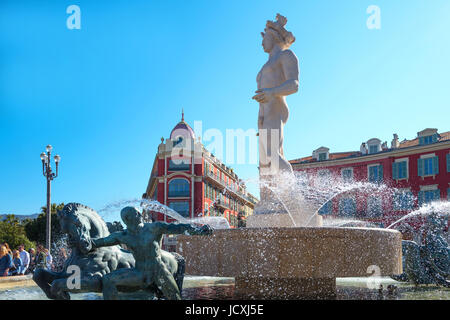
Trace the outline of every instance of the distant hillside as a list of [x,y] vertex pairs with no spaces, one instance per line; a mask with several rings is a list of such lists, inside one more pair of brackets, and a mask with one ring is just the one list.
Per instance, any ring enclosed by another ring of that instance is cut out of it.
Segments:
[[[39,215],[40,214],[23,215],[14,214],[16,218],[17,218],[21,221],[25,220],[26,219],[36,219]],[[6,217],[9,214],[0,214],[0,221],[3,221]]]

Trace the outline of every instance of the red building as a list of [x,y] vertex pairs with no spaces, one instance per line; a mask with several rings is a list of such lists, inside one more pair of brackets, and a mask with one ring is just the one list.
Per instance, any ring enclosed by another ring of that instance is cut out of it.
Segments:
[[314,151],[312,156],[290,161],[295,171],[304,171],[310,174],[324,176],[329,175],[344,181],[367,181],[377,183],[382,183],[394,188],[394,192],[387,192],[383,194],[370,194],[363,196],[357,196],[355,192],[348,192],[334,198],[323,206],[319,212],[324,216],[352,217],[373,222],[385,227],[397,220],[402,216],[425,203],[441,199],[450,200],[450,132],[440,133],[435,129],[428,129],[418,132],[416,139],[399,141],[396,133],[389,149],[387,142],[381,143],[380,139],[374,138],[362,143],[359,151],[330,153],[328,148],[322,147]]
[[[162,138],[157,151],[146,191],[142,197],[146,199],[154,199],[171,208],[187,219],[204,216],[221,216],[226,218],[232,228],[245,224],[245,218],[253,213],[254,206],[258,200],[246,190],[246,186],[232,169],[228,167],[207,150],[195,136],[194,131],[184,120],[184,114],[181,121],[174,128],[166,141]],[[165,238],[164,247],[169,250],[174,250],[176,243],[175,237]],[[154,220],[172,222],[170,218],[160,213],[150,212]]]

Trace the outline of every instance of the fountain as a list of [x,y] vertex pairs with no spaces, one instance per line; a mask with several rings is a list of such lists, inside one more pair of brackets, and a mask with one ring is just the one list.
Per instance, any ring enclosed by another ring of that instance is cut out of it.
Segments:
[[[263,47],[270,57],[257,76],[258,90],[253,98],[261,104],[258,121],[260,161],[260,202],[247,221],[247,229],[231,229],[223,217],[202,217],[194,219],[186,219],[170,208],[155,201],[144,199],[135,199],[112,204],[98,211],[101,213],[127,205],[138,205],[147,211],[160,212],[184,225],[171,225],[180,230],[188,224],[206,224],[214,226],[214,233],[208,237],[179,235],[177,245],[178,255],[162,251],[162,257],[181,292],[183,282],[183,271],[192,276],[231,277],[235,279],[234,291],[238,297],[271,299],[336,298],[336,277],[367,277],[374,270],[378,270],[377,276],[402,274],[402,248],[400,231],[384,229],[356,227],[344,227],[359,221],[342,221],[334,225],[324,225],[322,218],[318,213],[319,206],[308,198],[308,193],[320,195],[320,206],[339,193],[350,190],[356,186],[340,186],[334,192],[321,194],[320,186],[311,186],[295,173],[283,154],[283,128],[289,115],[285,97],[298,91],[298,64],[296,56],[289,48],[296,38],[284,28],[287,22],[285,17],[277,15],[276,22],[268,21],[263,36]],[[134,262],[141,258],[146,248],[139,247],[135,257],[117,245],[123,243],[132,248],[138,244],[120,235],[110,236],[105,223],[94,211],[79,204],[71,204],[73,208],[67,208],[65,229],[68,234],[68,245],[72,247],[72,252],[63,271],[59,273],[40,271],[33,277],[50,299],[70,299],[69,292],[97,292],[107,287],[107,297],[117,298],[116,290],[120,286],[133,287],[140,286],[141,280],[123,275],[134,275],[142,266]],[[72,264],[80,265],[82,273],[81,288],[66,288],[69,275],[67,267]],[[148,283],[146,290],[157,296],[162,295],[157,283]],[[168,296],[174,298],[181,298],[174,290]],[[145,240],[151,235],[147,232],[139,235]],[[105,261],[105,255],[112,258]]]
[[401,234],[396,229],[324,227],[321,217],[313,207],[297,190],[298,181],[283,153],[283,128],[289,115],[285,97],[298,91],[298,63],[295,54],[288,49],[295,40],[294,36],[283,27],[288,23],[285,17],[277,15],[276,21],[267,21],[262,44],[265,52],[269,53],[269,59],[257,76],[258,89],[253,99],[260,103],[258,122],[259,135],[260,181],[260,201],[253,215],[247,219],[247,229],[216,230],[211,237],[185,236],[178,236],[177,251],[186,258],[186,273],[190,275],[228,277],[235,277],[235,290],[237,294],[246,298],[281,299],[300,299],[304,298],[323,299],[336,297],[336,278],[368,276],[370,270],[377,269],[380,275],[392,275],[402,273],[402,260]]

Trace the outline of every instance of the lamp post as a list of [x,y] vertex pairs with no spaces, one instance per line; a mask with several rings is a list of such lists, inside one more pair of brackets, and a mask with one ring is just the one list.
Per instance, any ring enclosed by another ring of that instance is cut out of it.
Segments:
[[56,173],[53,173],[51,167],[51,156],[52,146],[47,144],[46,151],[48,153],[42,152],[40,156],[42,162],[43,174],[46,178],[47,184],[47,208],[46,231],[46,247],[50,253],[51,239],[51,181],[58,176],[58,166],[61,159],[60,155],[54,155],[54,159],[56,166]]

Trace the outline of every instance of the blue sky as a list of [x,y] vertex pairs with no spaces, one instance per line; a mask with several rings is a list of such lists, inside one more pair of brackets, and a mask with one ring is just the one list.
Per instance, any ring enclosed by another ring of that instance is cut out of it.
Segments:
[[[181,108],[185,109],[185,120],[192,124],[196,120],[203,120],[203,129],[256,129],[258,106],[251,98],[256,86],[256,74],[267,58],[261,47],[261,33],[267,21],[278,12],[288,17],[287,29],[293,32],[297,40],[291,48],[300,60],[300,92],[288,98],[290,117],[285,130],[285,152],[288,159],[310,155],[313,149],[323,145],[334,151],[358,150],[361,143],[375,136],[389,143],[394,132],[402,138],[414,138],[417,132],[427,127],[448,131],[449,109],[450,44],[448,40],[450,5],[449,0],[367,1],[361,0],[323,1],[11,1],[3,0],[0,4],[0,134],[1,158],[0,213],[32,214],[45,204],[45,181],[42,175],[39,155],[49,143],[62,158],[60,176],[52,184],[52,202],[81,202],[98,210],[113,201],[140,197],[145,190],[158,144],[162,136],[167,137],[180,118]],[[81,7],[81,30],[66,29],[66,9],[71,3]],[[366,26],[366,7],[375,4],[381,8],[381,30],[370,30]],[[253,178],[258,175],[255,165],[232,165],[242,178]],[[256,194],[256,186],[248,187]]]

